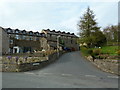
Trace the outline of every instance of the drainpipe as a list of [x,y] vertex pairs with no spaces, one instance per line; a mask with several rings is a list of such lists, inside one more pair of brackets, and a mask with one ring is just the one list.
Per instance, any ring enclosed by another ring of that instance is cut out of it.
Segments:
[[60,35],[58,35],[57,38],[57,54],[58,56],[57,57],[59,58],[59,41]]

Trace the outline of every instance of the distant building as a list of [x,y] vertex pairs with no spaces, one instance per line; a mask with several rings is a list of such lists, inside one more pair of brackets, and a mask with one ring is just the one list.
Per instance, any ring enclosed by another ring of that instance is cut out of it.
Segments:
[[5,28],[0,27],[0,37],[2,37],[2,44],[0,45],[0,49],[2,46],[2,51],[0,52],[4,54],[9,53],[24,53],[28,52],[43,51],[54,50],[58,49],[61,50],[67,48],[65,49],[75,50],[79,50],[79,47],[77,43],[77,39],[78,37],[72,33],[72,34],[68,32],[68,33],[63,32],[59,31],[52,30],[52,31],[48,29],[46,30],[42,30],[42,32],[41,33],[37,32],[22,30],[17,29]]
[[85,43],[81,43],[80,46],[87,46],[87,44]]
[[72,50],[79,50],[79,45],[77,43],[77,39],[78,37],[73,33],[67,32],[69,33],[58,31],[53,30],[51,31],[50,29],[44,30],[43,28],[42,33],[44,33],[45,34],[47,41],[48,44],[50,49],[57,49],[58,48],[57,45],[59,42],[59,46],[63,48],[68,48]]
[[6,31],[9,36],[9,52],[12,53],[23,53],[36,51],[41,50],[40,38],[45,36],[44,35],[44,34],[37,32],[28,31],[24,30],[20,30],[16,29],[6,28],[7,29],[3,29]]

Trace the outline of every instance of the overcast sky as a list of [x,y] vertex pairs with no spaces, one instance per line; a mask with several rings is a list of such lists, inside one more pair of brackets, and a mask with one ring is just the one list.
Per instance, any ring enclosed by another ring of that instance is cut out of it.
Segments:
[[113,3],[113,0],[109,2],[109,1],[104,2],[101,0],[103,2],[97,2],[97,0],[90,1],[90,0],[81,1],[75,0],[67,0],[65,3],[65,0],[61,1],[54,0],[50,2],[50,1],[48,2],[47,0],[43,2],[43,0],[4,0],[0,0],[0,12],[1,10],[0,17],[0,26],[3,27],[7,28],[9,27],[15,29],[17,28],[21,30],[26,29],[24,30],[31,31],[29,30],[35,31],[39,31],[39,32],[43,29],[48,29],[48,28],[52,30],[54,29],[58,31],[58,30],[63,31],[69,32],[77,34],[78,32],[77,28],[77,24],[80,19],[80,18],[86,10],[88,6],[89,6],[92,11],[93,9],[93,11],[96,16],[96,21],[98,22],[98,26],[100,26],[103,28],[109,25],[116,25],[118,22],[118,4],[117,0],[115,0]]

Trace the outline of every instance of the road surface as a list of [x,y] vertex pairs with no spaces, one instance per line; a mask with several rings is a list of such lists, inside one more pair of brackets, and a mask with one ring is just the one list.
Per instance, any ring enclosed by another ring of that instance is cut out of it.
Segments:
[[44,68],[37,70],[25,72],[13,73],[8,73],[6,72],[2,73],[2,87],[5,88],[118,88],[118,77],[115,75],[108,73],[102,71],[97,68],[91,63],[83,58],[78,50],[77,52],[73,52],[67,53],[63,55],[55,62],[51,64]]

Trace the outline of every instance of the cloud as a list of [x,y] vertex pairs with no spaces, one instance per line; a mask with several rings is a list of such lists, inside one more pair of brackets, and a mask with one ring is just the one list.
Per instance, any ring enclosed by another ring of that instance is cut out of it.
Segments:
[[8,17],[12,15],[13,12],[12,12],[8,6],[8,3],[4,1],[0,1],[0,8],[1,14],[0,12],[0,17],[1,21],[0,19],[1,23],[2,21],[4,18],[4,17]]
[[118,21],[117,23],[118,17],[118,3],[113,3],[109,2],[111,3],[100,3],[100,4],[95,6],[95,5],[90,8],[94,11],[94,12],[96,16],[96,18],[100,26],[104,27],[110,24],[115,24],[116,23],[117,25]]
[[118,2],[120,0],[99,0],[101,1],[97,0],[2,0],[0,1],[13,2]]
[[77,23],[79,19],[76,17],[72,17],[74,18],[71,18],[60,23],[61,27],[65,28],[66,31],[69,32],[67,31],[77,33]]
[[4,26],[2,27],[7,27],[23,29],[29,30],[38,31],[42,30],[43,28],[46,29],[48,28],[57,30],[73,32],[76,34],[78,33],[77,26],[77,24],[80,19],[80,18],[86,10],[89,5],[92,10],[93,10],[96,16],[97,20],[97,22],[100,24],[98,25],[104,27],[108,25],[108,24],[112,24],[116,23],[117,15],[117,3],[113,3],[95,2],[59,2],[40,2],[44,0],[28,0],[24,0],[27,2],[25,2],[22,0],[4,0],[4,1],[2,0],[2,3],[0,0],[0,11],[2,11],[2,13],[0,15],[2,22],[0,22],[0,25]]
[[80,13],[76,14],[76,17],[75,15],[72,17],[62,22],[61,21],[61,26],[65,27],[67,29],[72,32],[73,30],[76,34],[78,33],[77,26],[77,22],[81,19],[78,17],[82,17],[86,10],[89,5],[90,7],[90,9],[93,10],[94,14],[96,15],[95,18],[98,23],[98,26],[102,27],[102,29],[107,26],[111,24],[113,25],[117,25],[118,21],[117,23],[118,19],[118,14],[117,7],[118,9],[117,4],[118,3],[100,3],[96,2],[94,3],[88,3],[90,4],[86,3],[88,4],[84,6],[86,7],[83,7],[80,11]]

